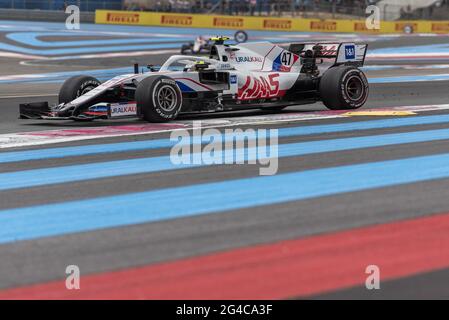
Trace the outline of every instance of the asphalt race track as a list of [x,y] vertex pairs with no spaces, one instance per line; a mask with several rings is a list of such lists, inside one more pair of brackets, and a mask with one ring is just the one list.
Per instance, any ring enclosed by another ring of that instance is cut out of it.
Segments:
[[[449,298],[449,166],[449,37],[415,35],[402,37],[288,34],[279,42],[347,38],[370,42],[370,51],[365,69],[370,81],[370,99],[365,107],[352,113],[327,111],[322,104],[292,107],[278,114],[261,110],[182,117],[171,124],[149,124],[135,120],[127,121],[67,122],[17,120],[19,102],[42,101],[56,102],[58,89],[67,74],[89,72],[103,79],[131,68],[133,62],[159,64],[198,30],[184,29],[181,38],[174,29],[101,26],[90,26],[75,40],[57,24],[32,23],[35,29],[18,22],[0,21],[0,298],[97,298],[180,299],[316,298],[348,299]],[[220,129],[279,129],[279,154],[278,173],[273,176],[259,176],[260,166],[255,164],[179,166],[172,165],[168,157],[173,143],[169,139],[172,129],[192,129],[195,119],[207,127]],[[66,290],[64,285],[67,265],[78,265],[81,272],[81,290]],[[366,267],[374,264],[380,268],[381,290],[365,289]],[[253,32],[249,36],[256,40],[279,39],[278,34]],[[96,47],[84,41],[106,41]],[[122,55],[125,45],[134,47]]]

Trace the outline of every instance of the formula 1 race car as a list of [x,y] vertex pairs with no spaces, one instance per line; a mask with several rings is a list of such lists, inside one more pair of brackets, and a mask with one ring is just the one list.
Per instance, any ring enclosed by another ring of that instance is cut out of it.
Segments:
[[[215,42],[213,39],[205,36],[198,36],[195,41],[187,44],[182,45],[181,50],[181,54],[200,54],[202,53],[209,54],[211,49]],[[236,43],[243,43],[248,40],[248,36],[245,31],[239,30],[234,35],[234,39]]]
[[66,80],[59,92],[59,104],[50,108],[48,102],[20,104],[20,117],[26,119],[62,119],[85,120],[136,117],[152,122],[164,122],[176,119],[180,113],[209,112],[259,108],[271,110],[279,110],[289,106],[316,102],[321,100],[329,109],[336,110],[356,109],[364,105],[367,100],[369,91],[367,79],[359,67],[363,65],[367,49],[367,44],[343,43],[303,43],[291,44],[288,50],[268,42],[250,43],[235,45],[224,44],[225,38],[215,39],[209,58],[177,55],[171,56],[160,68],[150,67],[149,72],[139,73],[136,65],[134,74],[121,75],[103,83],[92,77],[86,76],[76,76]]

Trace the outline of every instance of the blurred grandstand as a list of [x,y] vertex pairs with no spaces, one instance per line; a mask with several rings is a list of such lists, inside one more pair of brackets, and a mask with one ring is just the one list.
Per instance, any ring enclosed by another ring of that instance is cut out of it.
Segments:
[[98,9],[123,10],[125,6],[123,0],[92,0],[94,1],[86,0],[0,0],[0,8],[5,9],[17,9],[40,10],[47,10],[60,11],[64,10],[69,5],[77,5],[81,11],[94,11]]
[[432,19],[447,20],[449,16],[449,0],[106,0],[0,0],[0,9],[17,9],[62,11],[69,5],[78,5],[82,11],[92,12],[98,9],[142,11],[213,14],[236,15],[269,16],[287,16],[311,18],[344,18],[349,19],[366,17],[365,9],[370,5],[378,5],[381,10],[382,18],[386,20],[413,19]]

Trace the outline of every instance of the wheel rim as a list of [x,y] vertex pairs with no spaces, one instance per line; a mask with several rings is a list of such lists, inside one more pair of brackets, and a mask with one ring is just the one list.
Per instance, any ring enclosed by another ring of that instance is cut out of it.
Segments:
[[177,93],[173,87],[168,85],[163,85],[165,86],[160,87],[157,93],[157,100],[160,108],[166,112],[170,112],[174,110],[177,106]]
[[362,98],[364,93],[364,89],[362,80],[357,76],[352,76],[352,77],[348,79],[346,86],[346,91],[347,95],[351,100],[356,101]]

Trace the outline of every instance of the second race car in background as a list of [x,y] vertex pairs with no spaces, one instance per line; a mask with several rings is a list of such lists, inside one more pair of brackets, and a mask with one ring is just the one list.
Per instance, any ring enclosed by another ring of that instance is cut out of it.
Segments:
[[[198,36],[194,41],[187,44],[182,45],[181,50],[181,54],[209,54],[214,42],[210,37],[206,36]],[[234,41],[237,43],[243,43],[248,40],[248,36],[246,32],[238,29],[234,35]]]

